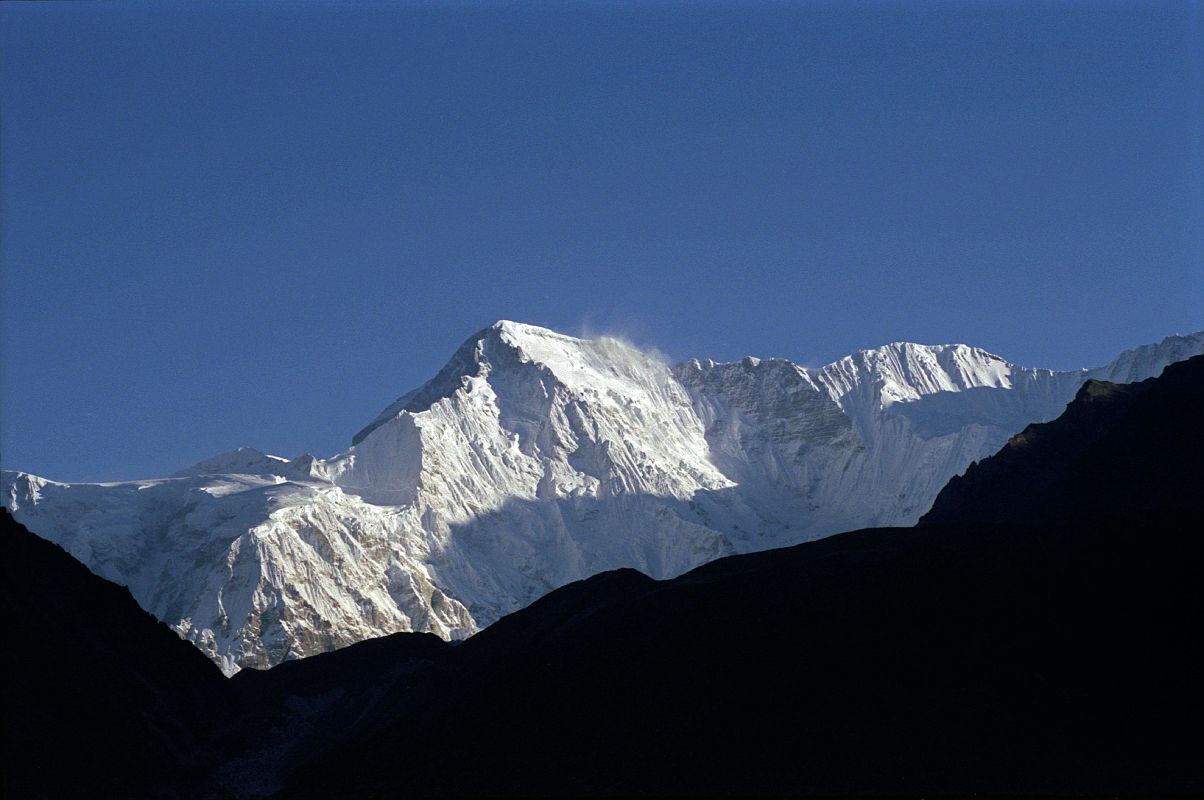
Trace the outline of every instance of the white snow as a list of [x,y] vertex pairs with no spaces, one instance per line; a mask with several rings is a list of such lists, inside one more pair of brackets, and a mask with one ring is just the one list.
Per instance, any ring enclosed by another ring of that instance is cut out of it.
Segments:
[[995,450],[1028,423],[1055,418],[1088,377],[1132,381],[1158,374],[1166,364],[1204,351],[1204,332],[1139,348],[1098,369],[1069,372],[1027,369],[971,346],[898,343],[857,353],[816,370],[752,356],[728,365],[697,359],[675,366],[613,338],[579,339],[505,320],[471,337],[434,379],[400,398],[354,438],[353,447],[329,459],[281,459],[246,447],[205,460],[166,479],[106,484],[61,484],[23,473],[3,473],[3,503],[30,529],[62,545],[101,576],[129,586],[137,601],[207,653],[229,674],[244,666],[262,667],[396,631],[419,630],[461,638],[565,583],[614,567],[634,567],[662,579],[722,555],[785,545],[861,526],[912,524],[949,478]]

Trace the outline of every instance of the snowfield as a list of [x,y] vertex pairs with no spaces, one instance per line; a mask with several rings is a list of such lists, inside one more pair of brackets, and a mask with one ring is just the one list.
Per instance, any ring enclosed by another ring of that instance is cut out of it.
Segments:
[[323,461],[308,455],[289,460],[245,448],[211,458],[162,480],[68,485],[20,472],[3,473],[2,501],[23,525],[62,546],[102,577],[127,585],[142,606],[208,654],[228,675],[245,666],[264,667],[398,631],[425,631],[460,639],[566,583],[609,569],[632,566],[656,578],[672,577],[722,555],[788,545],[853,528],[913,524],[949,479],[997,449],[1028,424],[1056,418],[1087,378],[1126,382],[1157,376],[1167,364],[1204,352],[1204,331],[1125,352],[1105,367],[1064,373],[1020,367],[975,347],[894,343],[811,370],[780,359],[672,364],[611,338],[579,339],[504,320],[471,337],[432,380],[400,398],[353,438],[350,449]]

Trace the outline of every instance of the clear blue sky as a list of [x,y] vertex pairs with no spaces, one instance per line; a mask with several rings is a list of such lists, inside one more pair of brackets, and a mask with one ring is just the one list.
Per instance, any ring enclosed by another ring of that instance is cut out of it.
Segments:
[[0,268],[0,461],[6,466],[70,481],[156,476],[241,444],[284,455],[333,453],[393,398],[432,375],[466,336],[501,317],[572,331],[613,331],[677,357],[780,356],[815,364],[885,341],[971,342],[1026,365],[1065,368],[1100,364],[1125,347],[1204,327],[1204,201],[1201,186],[1201,22],[1198,2],[836,2],[815,3],[599,4],[0,3]]

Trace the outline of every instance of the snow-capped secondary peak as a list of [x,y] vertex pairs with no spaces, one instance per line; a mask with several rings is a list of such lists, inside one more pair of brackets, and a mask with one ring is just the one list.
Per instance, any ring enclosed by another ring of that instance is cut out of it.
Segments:
[[269,455],[250,447],[240,447],[233,450],[208,458],[175,473],[170,477],[180,477],[225,474],[240,474],[261,475],[284,474],[283,470],[287,469],[290,460],[277,456]]
[[874,400],[882,409],[896,402],[909,402],[926,395],[942,392],[955,392],[978,387],[1009,388],[1012,366],[1000,357],[980,349],[961,344],[925,345],[907,342],[897,342],[878,348],[860,351],[826,366],[818,371],[820,379],[839,403],[849,394],[859,394],[862,400]]
[[1150,376],[1150,373],[1159,374],[1167,365],[1188,359],[1199,353],[1204,345],[1204,332],[1198,332],[1186,335],[1173,334],[1156,343],[1144,345],[1121,353],[1117,358],[1104,367],[1085,371],[1094,379],[1117,383],[1128,383],[1138,381]]
[[817,369],[750,356],[729,364],[696,358],[676,366],[613,337],[579,338],[504,319],[470,336],[431,380],[399,397],[354,437],[348,450],[324,461],[308,454],[289,460],[246,447],[212,457],[163,480],[65,485],[22,473],[4,473],[2,500],[29,529],[57,542],[103,577],[128,585],[137,600],[232,673],[244,665],[262,667],[396,631],[421,630],[452,638],[465,636],[561,585],[610,568],[635,567],[656,578],[674,576],[718,556],[779,546],[859,527],[912,524],[951,477],[996,450],[1024,425],[1056,417],[1086,379],[1136,380],[1157,375],[1166,364],[1204,352],[1204,332],[1128,351],[1103,368],[1062,372],[1023,368],[976,347],[899,342],[853,354]]

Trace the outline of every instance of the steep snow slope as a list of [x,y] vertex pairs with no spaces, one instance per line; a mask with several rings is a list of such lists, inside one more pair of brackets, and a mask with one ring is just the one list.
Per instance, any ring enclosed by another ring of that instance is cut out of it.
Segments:
[[1088,377],[1128,381],[1158,374],[1166,364],[1204,351],[1204,332],[1139,348],[1098,369],[1059,373],[1018,367],[977,348],[899,343],[864,351],[814,371],[782,360],[694,361],[675,366],[614,339],[581,340],[527,325],[503,321],[471,337],[432,380],[397,400],[354,438],[351,449],[324,461],[305,455],[291,461],[244,448],[206,460],[165,480],[67,486],[23,473],[4,473],[3,501],[26,526],[63,546],[105,578],[128,585],[139,603],[204,650],[229,673],[243,666],[266,666],[394,631],[419,630],[460,638],[569,581],[627,565],[659,578],[672,576],[718,556],[789,544],[851,528],[914,523],[949,478],[995,450],[1027,424],[1054,418]]
[[463,636],[476,628],[464,606],[444,595],[432,584],[422,541],[400,535],[396,509],[369,505],[328,483],[290,481],[281,476],[213,475],[99,485],[53,483],[30,475],[4,475],[4,502],[18,519],[32,520],[39,534],[58,543],[102,577],[127,585],[139,604],[201,648],[229,674],[246,664],[266,666],[289,658],[326,651],[388,631],[428,630],[448,638]]

